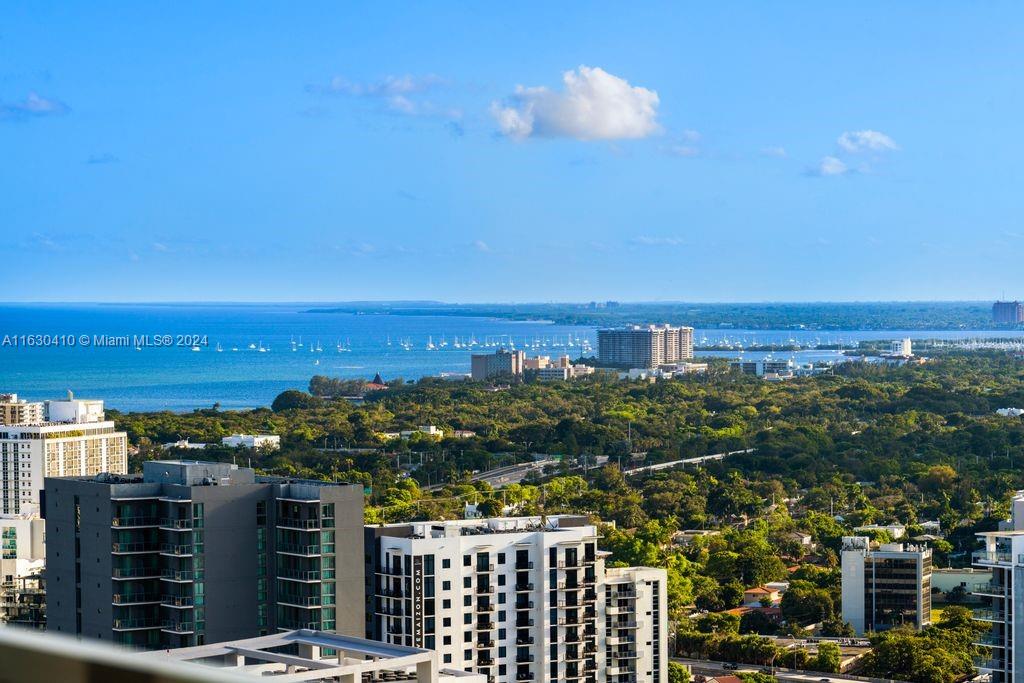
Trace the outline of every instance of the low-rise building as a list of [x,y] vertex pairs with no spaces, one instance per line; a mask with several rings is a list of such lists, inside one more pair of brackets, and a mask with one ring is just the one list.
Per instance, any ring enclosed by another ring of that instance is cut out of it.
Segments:
[[894,540],[898,540],[902,538],[906,535],[906,527],[901,524],[890,524],[884,525],[876,524],[860,525],[854,528],[855,533],[863,535],[868,535],[877,532],[884,532]]
[[759,360],[737,359],[730,362],[730,366],[734,371],[738,371],[742,374],[760,377],[773,376],[779,377],[785,375],[792,376],[794,368],[793,361],[786,359],[773,359],[768,357]]
[[873,545],[866,536],[844,537],[841,555],[842,583],[842,620],[851,624],[858,636],[870,631],[881,631],[904,625],[920,629],[931,623],[931,577],[932,573],[931,550],[924,547],[892,543]]
[[416,429],[408,430],[402,430],[398,433],[400,438],[405,439],[409,439],[416,435],[424,437],[429,437],[439,439],[444,438],[444,430],[433,425],[420,425]]
[[265,434],[232,434],[231,436],[223,437],[221,441],[222,445],[230,447],[255,449],[276,450],[280,448],[280,436]]

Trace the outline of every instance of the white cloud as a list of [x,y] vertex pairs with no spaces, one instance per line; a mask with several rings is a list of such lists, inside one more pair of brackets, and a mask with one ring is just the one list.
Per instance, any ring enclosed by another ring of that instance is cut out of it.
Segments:
[[163,243],[159,242],[155,242],[151,245],[153,249],[158,252],[163,252],[165,253],[170,251],[169,246]]
[[833,156],[824,156],[815,168],[811,169],[810,174],[824,177],[837,176],[843,175],[849,172],[850,170],[846,163],[837,157]]
[[690,145],[681,144],[677,145],[671,145],[664,148],[665,152],[673,156],[688,158],[698,156],[700,152],[699,148]]
[[451,119],[460,119],[463,113],[457,108],[442,106],[424,97],[430,92],[444,89],[450,85],[446,79],[433,74],[423,76],[403,75],[399,76],[389,75],[380,80],[363,82],[351,81],[341,76],[334,76],[327,85],[310,85],[306,87],[307,92],[318,94],[335,95],[375,100],[383,103],[384,108],[392,113],[410,116],[430,116]]
[[761,155],[769,157],[782,158],[787,157],[787,152],[785,148],[780,146],[769,146],[761,149],[760,151]]
[[627,81],[596,67],[581,66],[576,70],[563,73],[564,90],[558,92],[542,87],[529,87],[517,86],[516,91],[502,103],[492,102],[491,110],[502,134],[515,139],[568,137],[580,140],[603,140],[643,138],[661,131],[656,119],[659,97],[655,91],[630,85]]
[[41,96],[34,92],[30,92],[24,100],[8,104],[0,103],[0,119],[25,119],[66,114],[71,110],[67,105],[58,100]]
[[837,140],[837,144],[843,150],[850,153],[858,153],[868,151],[879,152],[894,151],[899,149],[898,145],[886,134],[871,130],[863,130],[861,131],[848,131],[841,134]]
[[483,253],[488,253],[492,251],[491,247],[485,242],[481,240],[476,240],[471,243],[472,247],[476,250]]
[[632,244],[640,246],[649,246],[653,247],[670,246],[679,246],[685,244],[685,240],[678,237],[673,237],[640,235],[631,240]]

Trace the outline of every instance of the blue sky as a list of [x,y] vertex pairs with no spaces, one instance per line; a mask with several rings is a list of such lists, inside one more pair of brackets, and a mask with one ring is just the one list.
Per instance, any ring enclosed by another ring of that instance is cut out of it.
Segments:
[[48,3],[6,2],[0,12],[0,217],[7,265],[0,278],[6,300],[263,300],[438,299],[452,301],[672,300],[706,301],[976,299],[1024,295],[1021,122],[1024,118],[1024,8],[1021,3],[647,3],[626,9],[625,3]]

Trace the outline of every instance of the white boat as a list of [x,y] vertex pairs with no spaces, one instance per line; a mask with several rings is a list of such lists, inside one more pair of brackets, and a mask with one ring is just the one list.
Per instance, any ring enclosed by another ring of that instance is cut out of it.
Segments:
[[231,350],[234,352],[236,352],[238,351],[238,347],[234,347],[234,345]]
[[320,344],[319,340],[317,340],[316,346],[315,348],[316,352],[322,352],[323,350]]
[[255,349],[257,348],[255,344],[251,343],[250,343],[248,347],[250,349]]
[[434,350],[437,348],[436,347],[432,341],[432,337],[428,335],[428,342],[426,346],[427,351],[428,350]]
[[262,342],[260,340],[259,345],[257,351],[261,353],[267,352],[268,348],[263,347]]
[[320,364],[320,360],[318,359],[316,359],[314,363],[315,366],[319,366]]
[[197,345],[195,345],[191,347],[191,351],[196,352],[202,351],[201,350],[201,348]]
[[218,342],[216,346],[216,352],[221,353],[219,352],[223,352],[223,348],[222,348],[220,343]]
[[302,346],[303,348],[303,344],[301,335],[300,334],[299,339],[297,346],[301,348]]

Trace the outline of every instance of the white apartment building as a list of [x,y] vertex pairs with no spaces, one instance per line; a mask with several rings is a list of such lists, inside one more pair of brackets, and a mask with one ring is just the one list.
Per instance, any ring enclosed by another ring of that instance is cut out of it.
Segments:
[[28,507],[38,505],[44,478],[50,476],[86,476],[105,472],[123,474],[127,472],[127,435],[117,431],[114,422],[105,420],[102,401],[78,401],[69,396],[67,400],[46,402],[45,420],[28,424],[0,425],[0,514],[18,514]]
[[9,623],[37,627],[41,622],[43,594],[39,586],[39,577],[45,566],[45,521],[40,518],[36,509],[31,509],[16,515],[0,515],[0,624]]
[[1012,518],[1000,524],[1000,530],[976,534],[985,545],[973,554],[973,565],[982,570],[991,572],[991,581],[975,583],[970,591],[983,601],[983,606],[975,610],[974,618],[989,627],[989,631],[980,636],[976,642],[990,649],[990,656],[974,663],[982,672],[991,674],[991,683],[1009,683],[1024,679],[1024,664],[1017,666],[1016,661],[1024,662],[1024,492],[1018,492],[1012,503]]
[[242,434],[232,434],[234,435],[222,438],[222,445],[230,447],[241,447],[253,449],[260,449],[275,450],[280,447],[280,436],[274,435],[266,435],[258,434],[254,435]]
[[895,340],[890,343],[890,355],[893,356],[909,358],[913,356],[912,345],[912,340],[909,338],[902,338],[904,339]]
[[564,515],[545,517],[497,518],[366,526],[367,637],[386,642],[437,650],[442,666],[485,674],[495,683],[561,681],[584,683],[666,683],[668,672],[666,571],[653,568],[605,569],[604,553],[597,551],[598,529],[583,516]]

